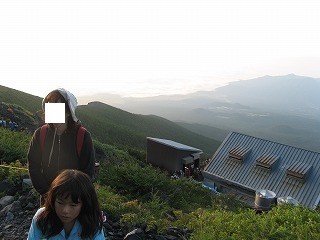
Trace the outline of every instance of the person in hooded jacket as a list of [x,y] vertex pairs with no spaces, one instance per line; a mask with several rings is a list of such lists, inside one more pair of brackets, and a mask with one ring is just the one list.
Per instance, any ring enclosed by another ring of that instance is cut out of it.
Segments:
[[40,127],[35,131],[31,140],[27,156],[29,174],[33,185],[36,190],[41,196],[40,204],[43,205],[46,194],[48,191],[52,182],[62,169],[76,169],[85,173],[93,180],[94,176],[95,156],[91,135],[87,130],[85,131],[80,155],[78,156],[76,143],[77,133],[81,125],[75,114],[75,110],[77,106],[77,100],[75,96],[65,89],[60,88],[50,92],[42,101],[42,108],[45,115],[45,103],[65,103],[65,123],[49,123],[43,143],[40,143]]

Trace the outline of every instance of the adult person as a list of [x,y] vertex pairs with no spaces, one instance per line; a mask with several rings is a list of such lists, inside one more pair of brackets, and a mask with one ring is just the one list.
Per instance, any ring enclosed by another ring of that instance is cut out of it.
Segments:
[[45,138],[40,127],[35,131],[30,144],[27,156],[29,173],[33,186],[41,196],[40,204],[42,205],[51,183],[61,170],[66,169],[77,169],[87,174],[90,178],[94,178],[95,155],[91,135],[86,129],[83,136],[83,143],[79,152],[77,148],[77,142],[78,132],[81,126],[80,122],[75,115],[75,110],[77,106],[77,100],[75,96],[65,89],[60,88],[50,92],[42,101],[42,106],[45,115],[45,103],[65,103],[65,123],[53,123],[47,124]]
[[7,120],[2,119],[2,127],[5,128],[7,127],[6,124],[7,126],[6,121]]
[[15,123],[14,122],[10,120],[9,123],[9,127],[11,131],[14,131],[15,129]]
[[102,217],[97,195],[93,184],[88,175],[80,171],[67,169],[62,171],[54,180],[51,185],[45,202],[45,206],[39,209],[34,216],[28,233],[28,240],[33,240],[46,239],[51,240],[70,239],[75,240],[82,239],[105,240],[103,229]]

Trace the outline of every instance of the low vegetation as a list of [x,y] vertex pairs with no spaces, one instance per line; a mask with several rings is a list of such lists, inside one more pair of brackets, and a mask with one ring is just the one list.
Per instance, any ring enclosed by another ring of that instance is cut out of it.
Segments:
[[[308,209],[302,206],[296,207],[288,205],[280,205],[275,207],[267,213],[258,214],[253,210],[245,206],[233,196],[222,194],[218,196],[212,194],[209,190],[202,188],[200,184],[184,179],[172,181],[166,173],[145,163],[143,154],[140,150],[132,149],[120,149],[111,145],[104,144],[95,140],[94,144],[97,149],[105,153],[106,159],[101,166],[98,179],[95,184],[101,205],[108,218],[119,220],[123,226],[135,226],[142,223],[146,223],[148,229],[155,229],[160,232],[164,231],[169,227],[177,227],[191,230],[191,239],[320,239],[320,216],[318,211]],[[6,162],[5,167],[0,167],[0,181],[6,179],[13,182],[19,181],[22,174],[27,174],[26,170],[21,170],[26,162],[26,154],[31,135],[24,132],[14,132],[0,128],[0,147],[1,159]],[[0,192],[1,196],[5,194]]]
[[33,135],[26,133],[22,133],[5,129],[1,127],[0,128],[0,159],[1,163],[4,162],[10,163],[15,161],[18,160],[22,163],[26,163],[26,157],[27,151],[31,137]]

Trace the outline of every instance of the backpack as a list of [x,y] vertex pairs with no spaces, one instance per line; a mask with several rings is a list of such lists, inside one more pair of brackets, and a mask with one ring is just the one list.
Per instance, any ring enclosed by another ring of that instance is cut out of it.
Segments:
[[[86,131],[85,127],[80,126],[77,132],[77,145],[76,143],[77,151],[77,155],[79,159],[84,139],[84,135]],[[44,147],[44,143],[45,137],[49,126],[50,125],[46,124],[42,126],[41,125],[40,134],[40,142],[41,150],[43,153]]]

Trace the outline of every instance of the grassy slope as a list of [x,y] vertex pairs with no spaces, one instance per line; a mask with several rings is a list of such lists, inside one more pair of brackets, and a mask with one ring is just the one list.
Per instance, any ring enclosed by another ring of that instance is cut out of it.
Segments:
[[[142,150],[146,150],[146,136],[168,139],[198,148],[211,155],[216,150],[220,144],[219,142],[192,132],[170,121],[160,117],[151,115],[143,115],[133,114],[96,101],[87,105],[79,106],[77,109],[77,115],[92,134],[94,138],[102,142],[122,147],[126,147],[137,148]],[[16,104],[33,113],[41,112],[41,98],[19,91],[6,87],[0,86],[0,101]]]
[[94,102],[87,105],[81,106],[77,109],[77,114],[83,123],[92,133],[94,138],[97,138],[99,141],[120,146],[136,147],[141,149],[145,149],[146,139],[147,136],[168,139],[192,146],[201,149],[205,152],[211,154],[216,150],[220,143],[220,142],[208,138],[192,132],[170,121],[160,117],[152,115],[143,115],[133,114],[99,102]]
[[8,103],[16,104],[26,109],[34,114],[40,110],[41,110],[41,106],[42,98],[13,89],[5,87],[0,85],[0,101]]

